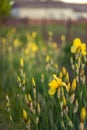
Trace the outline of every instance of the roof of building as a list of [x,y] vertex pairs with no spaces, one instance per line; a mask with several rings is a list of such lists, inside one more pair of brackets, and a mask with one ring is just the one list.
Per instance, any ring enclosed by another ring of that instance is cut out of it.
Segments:
[[34,0],[15,0],[15,4],[14,4],[13,8],[70,8],[74,10],[74,11],[81,12],[87,12],[87,4],[74,4],[66,3],[59,1],[54,1],[50,0],[44,1],[36,0],[38,1]]

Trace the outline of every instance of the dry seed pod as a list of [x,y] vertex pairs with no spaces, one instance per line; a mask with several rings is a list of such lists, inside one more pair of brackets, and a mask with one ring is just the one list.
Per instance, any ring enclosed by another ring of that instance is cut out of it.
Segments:
[[78,101],[76,99],[75,102],[73,113],[76,113],[78,109]]
[[70,97],[70,102],[72,105],[75,99],[75,94],[73,93]]
[[85,130],[84,127],[84,123],[82,122],[80,122],[79,126],[79,130]]

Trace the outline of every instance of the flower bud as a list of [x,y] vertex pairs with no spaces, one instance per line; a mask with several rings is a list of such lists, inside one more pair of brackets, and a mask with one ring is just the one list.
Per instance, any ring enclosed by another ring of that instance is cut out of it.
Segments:
[[78,109],[78,105],[79,105],[77,100],[75,100],[74,108],[73,113],[76,113]]
[[25,122],[28,122],[28,116],[26,111],[25,110],[24,108],[23,110],[23,117]]
[[76,89],[76,80],[75,78],[72,82],[71,88],[71,92],[74,92]]
[[69,82],[69,76],[68,71],[66,74],[65,81],[68,82]]
[[33,77],[32,79],[32,83],[33,87],[36,87],[35,81]]
[[62,67],[62,72],[64,76],[65,76],[67,72],[65,67]]
[[75,94],[73,93],[70,97],[70,103],[72,104],[75,100]]
[[39,114],[40,112],[40,104],[38,102],[37,108]]
[[68,82],[67,86],[67,90],[69,93],[70,89],[70,82]]
[[30,94],[28,94],[28,98],[29,102],[32,102],[32,99]]
[[20,64],[22,68],[24,65],[24,61],[22,57],[20,60]]
[[59,77],[62,78],[63,76],[62,72],[60,72]]
[[67,102],[66,101],[65,96],[63,96],[63,107],[66,107]]
[[86,117],[86,111],[85,107],[82,107],[80,114],[80,121],[83,122],[85,121]]

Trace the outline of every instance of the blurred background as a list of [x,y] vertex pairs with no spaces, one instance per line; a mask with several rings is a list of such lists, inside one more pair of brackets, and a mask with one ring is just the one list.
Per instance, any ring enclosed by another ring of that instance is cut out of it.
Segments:
[[50,29],[55,34],[54,36],[54,40],[59,40],[60,42],[60,37],[63,33],[65,35],[67,40],[72,40],[74,36],[75,37],[81,37],[84,41],[87,40],[86,36],[87,30],[87,2],[85,1],[77,1],[77,3],[74,2],[76,1],[70,1],[64,0],[66,1],[58,0],[4,0],[0,2],[0,17],[1,15],[0,21],[0,25],[13,26],[15,26],[23,28],[23,26],[31,28],[35,27],[35,30],[39,31],[42,36],[46,39],[47,35],[47,33]]

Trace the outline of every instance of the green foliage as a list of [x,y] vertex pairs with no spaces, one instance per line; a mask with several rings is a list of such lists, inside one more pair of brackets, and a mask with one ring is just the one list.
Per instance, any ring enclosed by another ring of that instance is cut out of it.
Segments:
[[[79,98],[78,99],[79,106],[78,108],[78,112],[74,114],[73,113],[73,109],[75,105],[76,101],[71,104],[69,100],[70,96],[72,97],[72,93],[67,93],[65,89],[64,88],[64,93],[66,98],[69,110],[68,116],[65,114],[62,119],[61,114],[60,99],[58,99],[57,95],[57,91],[54,96],[50,96],[48,93],[49,87],[48,88],[48,83],[52,80],[52,76],[53,74],[60,75],[60,70],[58,69],[63,67],[61,66],[67,66],[65,67],[69,70],[70,76],[71,74],[70,80],[71,84],[71,77],[75,77],[75,75],[72,76],[73,71],[71,71],[70,63],[70,59],[71,55],[70,50],[72,41],[69,43],[62,44],[60,47],[53,41],[53,36],[49,37],[47,41],[43,39],[42,38],[40,33],[37,34],[34,30],[22,29],[11,28],[7,31],[3,26],[3,30],[0,33],[1,34],[0,41],[0,58],[1,60],[0,67],[0,112],[1,110],[0,117],[0,129],[7,130],[11,130],[9,129],[16,130],[25,130],[27,125],[23,118],[22,111],[24,109],[25,109],[28,115],[28,122],[30,118],[31,126],[31,130],[65,130],[63,129],[70,130],[76,130],[78,129],[79,121],[80,121],[79,117],[80,111],[83,105],[86,109],[87,107],[87,102],[86,104],[87,96],[87,89],[86,84],[80,84],[78,85],[78,89],[74,92],[75,94],[75,99]],[[30,94],[32,99],[32,103],[34,104],[35,112],[35,114],[31,111],[28,96],[26,101],[26,98],[24,98]],[[38,115],[37,108],[37,104],[35,107],[35,102],[40,104],[40,112]],[[32,83],[32,79],[34,76],[36,86],[33,87]],[[36,124],[35,120],[37,116],[39,117],[39,121],[38,125]],[[8,95],[9,99],[8,103],[6,99],[6,94]],[[75,127],[73,129],[70,125],[73,123]],[[66,111],[66,108],[63,108],[63,112]],[[85,124],[86,129],[87,129],[87,125]],[[20,63],[20,61],[21,57],[22,59]],[[9,110],[8,108],[10,108],[10,112]],[[70,121],[72,120],[72,123]]]
[[11,10],[12,5],[14,1],[12,0],[1,0],[0,3],[0,16],[4,17],[5,16],[9,15]]

